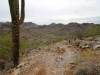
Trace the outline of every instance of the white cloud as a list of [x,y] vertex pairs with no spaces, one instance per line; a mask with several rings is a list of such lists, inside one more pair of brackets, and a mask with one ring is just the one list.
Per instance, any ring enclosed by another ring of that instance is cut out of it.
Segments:
[[[85,18],[90,17],[95,17],[100,16],[100,10],[99,6],[100,0],[25,0],[26,2],[26,6],[25,4],[26,8],[25,6],[26,12],[25,21],[31,21],[38,24],[46,24],[52,22],[58,22],[56,23],[60,22],[64,23],[69,21],[70,22],[71,22],[73,17],[75,19],[79,18],[83,18],[85,19],[88,21],[86,22],[91,21]],[[9,9],[8,0],[0,0],[1,1],[0,14],[0,21],[10,21],[10,16]],[[93,23],[94,21],[96,22],[98,21],[95,21],[94,19]]]

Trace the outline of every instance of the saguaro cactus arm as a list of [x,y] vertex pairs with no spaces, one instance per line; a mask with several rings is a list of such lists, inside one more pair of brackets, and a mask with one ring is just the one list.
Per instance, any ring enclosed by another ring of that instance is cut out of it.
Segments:
[[[13,20],[16,16],[16,12],[14,12],[18,9],[16,7],[18,6],[15,4],[19,4],[15,2],[19,2],[16,0],[8,0],[9,2],[10,11],[12,20],[13,22]],[[19,25],[22,24],[25,18],[25,0],[21,0],[21,13],[19,21]]]
[[15,16],[15,0],[8,0],[9,5],[10,9],[10,11],[12,22]]
[[23,0],[21,0],[21,11],[20,22],[18,23],[22,24],[25,18],[25,1]]

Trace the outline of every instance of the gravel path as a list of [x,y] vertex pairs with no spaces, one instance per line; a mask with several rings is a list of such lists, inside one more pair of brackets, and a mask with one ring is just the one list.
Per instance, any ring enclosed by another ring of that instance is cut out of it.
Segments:
[[68,42],[64,41],[60,43],[57,43],[48,47],[45,47],[40,50],[41,51],[37,50],[39,51],[35,50],[32,50],[22,55],[21,54],[20,63],[17,69],[11,74],[13,75],[17,74],[22,75],[65,75],[64,73],[71,68],[75,67],[74,66],[74,60],[76,60],[80,55],[79,51],[77,51],[77,49],[72,46],[74,45],[70,44],[65,44]]

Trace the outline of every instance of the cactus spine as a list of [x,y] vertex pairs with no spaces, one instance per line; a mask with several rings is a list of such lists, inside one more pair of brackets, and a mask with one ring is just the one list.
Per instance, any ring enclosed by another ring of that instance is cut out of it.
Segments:
[[23,22],[25,17],[25,1],[23,0],[21,0],[21,15],[19,19],[19,0],[8,0],[10,11],[12,23],[12,60],[15,67],[17,67],[17,66],[19,63],[19,38],[20,30],[19,32],[20,24],[24,23]]

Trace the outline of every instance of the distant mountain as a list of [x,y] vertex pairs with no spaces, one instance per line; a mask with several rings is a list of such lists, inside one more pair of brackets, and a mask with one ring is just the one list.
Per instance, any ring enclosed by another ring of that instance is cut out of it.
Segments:
[[94,25],[96,24],[90,23],[81,23],[83,24],[75,23],[70,23],[65,25],[61,23],[55,24],[56,23],[52,23],[48,25],[44,25],[34,28],[28,29],[31,34],[37,35],[37,33],[40,35],[46,33],[60,36],[62,35],[75,34],[78,32],[81,32],[82,30],[82,32],[87,29],[93,26]]
[[82,23],[81,26],[82,24],[82,28],[87,29],[96,24],[92,23]]
[[11,23],[9,22],[0,22],[0,34],[7,33],[11,31]]
[[56,24],[57,23],[52,23],[47,26],[55,26]]
[[[60,35],[64,35],[78,32],[83,31],[93,26],[94,25],[96,24],[90,23],[84,23],[80,24],[75,22],[70,23],[65,25],[61,23],[55,24],[57,23],[52,23],[48,25],[42,25],[40,26],[34,23],[30,22],[24,22],[24,23],[20,25],[21,29],[29,30],[29,31],[33,33],[34,32],[38,32],[40,34],[42,32],[46,33],[44,32],[48,33],[46,32],[53,34]],[[0,22],[0,26],[1,26],[3,25],[4,29],[7,29],[5,30],[9,29],[10,31],[11,27],[11,22],[7,22],[3,23],[5,22]],[[3,28],[1,27],[0,27],[1,30]]]
[[10,26],[11,24],[11,22],[0,22],[0,26],[4,25],[5,26]]
[[75,22],[76,23],[70,23],[66,25],[65,26],[63,29],[61,29],[60,33],[67,34],[78,32],[83,31],[93,26],[95,24],[91,23],[84,23],[80,24]]
[[[36,24],[31,22],[24,22],[24,23],[19,26],[26,29],[27,29],[35,27],[39,27],[40,26]],[[0,26],[4,25],[5,26],[11,26],[11,22],[0,22]]]
[[3,22],[0,22],[0,26],[4,25],[3,24]]
[[25,23],[21,24],[21,28],[29,29],[32,28],[38,27],[40,26],[36,24],[31,22],[23,22]]

